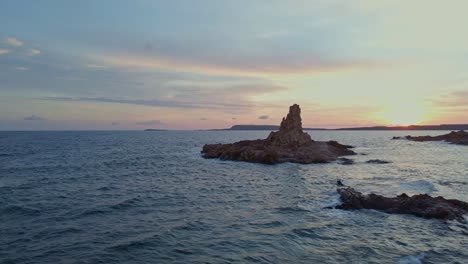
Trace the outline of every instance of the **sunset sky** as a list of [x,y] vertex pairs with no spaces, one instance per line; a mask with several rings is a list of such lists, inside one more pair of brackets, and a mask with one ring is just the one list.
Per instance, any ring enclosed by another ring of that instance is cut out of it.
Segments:
[[235,1],[205,0],[167,1],[135,0],[43,1],[1,0],[0,8],[0,130],[83,129],[142,129],[146,128],[183,129],[223,128],[238,124],[278,124],[293,102],[301,105],[304,126],[333,128],[354,126],[468,123],[468,0],[433,1],[357,0]]

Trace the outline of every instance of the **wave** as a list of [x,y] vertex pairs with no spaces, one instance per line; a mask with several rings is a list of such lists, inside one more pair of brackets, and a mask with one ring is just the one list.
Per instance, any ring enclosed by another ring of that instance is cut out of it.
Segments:
[[130,250],[142,248],[147,247],[156,247],[159,243],[161,240],[159,235],[153,235],[151,236],[139,238],[135,238],[130,240],[126,240],[113,245],[107,248],[107,250],[116,251],[130,251]]
[[41,211],[37,209],[24,206],[12,205],[1,208],[0,209],[0,215],[9,214],[17,215],[30,216],[35,216],[40,215]]
[[126,208],[135,207],[138,203],[142,202],[142,199],[138,198],[130,198],[132,199],[127,199],[123,201],[116,204],[110,206],[110,208],[117,210],[126,209]]
[[273,221],[269,222],[255,223],[249,223],[249,225],[261,227],[266,228],[274,228],[285,225],[282,222],[278,221]]
[[209,227],[208,225],[202,222],[198,221],[193,221],[180,226],[175,227],[174,230],[193,231],[203,231],[208,229]]
[[412,255],[403,257],[397,260],[397,264],[420,264],[424,263],[423,261],[426,256],[426,254],[425,253],[421,253],[417,255]]
[[463,181],[444,181],[440,180],[439,182],[438,180],[438,184],[444,186],[461,185],[467,185],[468,183]]
[[439,190],[429,181],[425,180],[417,180],[415,181],[403,183],[402,182],[401,187],[407,188],[420,192],[427,192],[425,193],[435,192]]
[[309,211],[305,209],[298,206],[294,206],[290,207],[282,207],[274,208],[278,211],[282,213],[294,213],[307,212]]

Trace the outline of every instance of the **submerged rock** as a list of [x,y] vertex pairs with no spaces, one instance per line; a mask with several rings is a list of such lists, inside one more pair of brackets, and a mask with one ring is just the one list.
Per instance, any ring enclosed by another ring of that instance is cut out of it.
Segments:
[[287,162],[302,163],[306,164],[311,163],[324,163],[336,160],[339,156],[353,155],[357,154],[351,150],[352,146],[347,145],[343,145],[335,141],[322,142],[312,140],[309,134],[303,132],[299,105],[295,104],[290,107],[288,115],[282,121],[279,131],[273,132],[265,139],[239,141],[239,142],[228,144],[205,144],[201,152],[204,158],[219,158],[223,160],[230,160],[272,164]]
[[374,159],[366,161],[366,163],[373,164],[387,164],[392,162],[388,161],[377,159]]
[[[449,142],[455,144],[464,145],[468,145],[468,132],[466,132],[462,130],[458,131],[453,131],[447,134],[436,136],[411,136],[409,135],[405,137],[404,138],[408,140],[420,142],[427,141],[444,141]],[[403,138],[394,137],[391,139],[401,139]]]
[[464,214],[468,213],[468,203],[453,199],[446,199],[440,196],[436,197],[432,197],[426,194],[421,194],[409,196],[404,193],[395,197],[390,198],[379,195],[373,193],[365,195],[349,187],[337,189],[343,203],[335,208],[346,210],[363,209],[374,209],[388,213],[403,214],[410,214],[421,217],[428,218],[446,219],[449,220],[457,219],[462,220]]

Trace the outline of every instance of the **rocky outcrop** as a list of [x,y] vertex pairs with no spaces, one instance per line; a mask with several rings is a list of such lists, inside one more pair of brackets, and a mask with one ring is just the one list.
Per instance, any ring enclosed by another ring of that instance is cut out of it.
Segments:
[[374,159],[366,161],[366,163],[371,164],[387,164],[392,162],[388,161],[377,159]]
[[357,154],[350,150],[353,146],[343,145],[335,141],[321,142],[312,140],[310,136],[302,130],[301,111],[299,105],[295,104],[290,107],[288,115],[282,121],[279,131],[273,132],[265,139],[251,140],[247,140],[229,144],[206,144],[201,151],[204,158],[219,158],[225,160],[230,160],[274,164],[284,162],[291,162],[308,164],[309,163],[325,163],[335,160],[340,156]]
[[[414,137],[409,135],[403,138],[405,139],[413,141],[421,142],[426,141],[444,141],[449,142],[455,144],[464,145],[468,145],[468,132],[466,132],[462,130],[458,131],[453,131],[447,134],[431,137],[433,136],[414,136]],[[394,137],[391,139],[402,139],[402,137]]]
[[372,194],[365,195],[357,191],[350,187],[345,187],[337,189],[343,203],[335,208],[346,210],[363,209],[374,209],[388,213],[403,214],[409,214],[426,218],[432,218],[452,220],[455,219],[463,219],[463,215],[468,213],[468,203],[453,199],[446,199],[440,196],[436,197],[432,197],[426,194],[421,194],[409,196],[404,193],[395,197],[390,198],[371,193]]

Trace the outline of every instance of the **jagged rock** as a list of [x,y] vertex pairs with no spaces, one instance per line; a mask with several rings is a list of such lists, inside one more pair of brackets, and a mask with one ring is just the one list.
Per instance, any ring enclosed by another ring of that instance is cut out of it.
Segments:
[[335,141],[321,142],[312,140],[310,136],[303,131],[299,105],[295,104],[290,107],[288,115],[282,121],[279,131],[273,132],[265,139],[251,140],[246,140],[229,144],[208,144],[204,146],[201,152],[204,158],[219,158],[223,160],[229,160],[253,162],[271,164],[286,162],[305,163],[303,164],[314,163],[324,163],[335,160],[340,156],[357,154],[350,150],[351,146],[341,144]]
[[377,159],[374,159],[366,161],[366,163],[373,164],[387,164],[392,162],[388,161]]
[[[404,138],[408,140],[420,142],[427,141],[444,141],[449,142],[455,144],[464,145],[468,145],[468,132],[466,132],[462,130],[458,131],[453,131],[447,134],[431,137],[433,136],[411,136],[409,135],[405,137]],[[401,139],[401,137],[394,137],[391,139]]]
[[335,208],[346,210],[361,209],[374,209],[388,213],[403,214],[410,214],[426,218],[448,219],[449,220],[458,219],[462,220],[464,214],[468,213],[468,203],[453,199],[446,199],[440,196],[436,197],[432,197],[426,194],[421,194],[409,196],[404,193],[395,197],[390,198],[371,193],[372,194],[365,195],[349,187],[337,189],[343,203]]
[[298,146],[311,143],[313,141],[309,135],[303,131],[302,127],[301,112],[299,105],[295,104],[290,107],[289,112],[286,118],[283,118],[278,132],[271,132],[267,139],[272,145],[277,146],[282,146],[289,145]]

